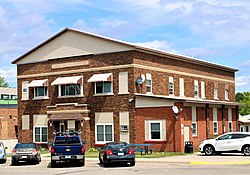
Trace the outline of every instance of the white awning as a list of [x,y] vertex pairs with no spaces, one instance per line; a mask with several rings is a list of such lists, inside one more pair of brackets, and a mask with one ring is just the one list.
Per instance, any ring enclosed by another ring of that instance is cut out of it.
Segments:
[[27,86],[28,87],[37,87],[48,86],[48,79],[45,79],[41,80],[34,80],[30,82]]
[[107,73],[105,74],[95,74],[86,82],[99,82],[108,81],[112,81],[112,73]]
[[82,84],[82,76],[72,76],[70,77],[60,77],[55,80],[51,83],[51,85],[55,85],[70,84]]

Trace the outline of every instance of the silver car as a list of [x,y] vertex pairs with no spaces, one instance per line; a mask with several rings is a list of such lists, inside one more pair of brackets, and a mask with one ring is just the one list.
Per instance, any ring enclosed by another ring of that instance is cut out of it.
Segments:
[[0,142],[0,163],[6,163],[6,151],[7,147],[4,147],[4,146],[3,142]]

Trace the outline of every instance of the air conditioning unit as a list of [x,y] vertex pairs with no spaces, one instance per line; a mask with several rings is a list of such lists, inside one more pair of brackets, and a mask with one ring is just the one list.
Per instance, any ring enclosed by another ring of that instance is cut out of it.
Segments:
[[121,132],[128,132],[128,125],[122,125],[120,126],[121,128]]

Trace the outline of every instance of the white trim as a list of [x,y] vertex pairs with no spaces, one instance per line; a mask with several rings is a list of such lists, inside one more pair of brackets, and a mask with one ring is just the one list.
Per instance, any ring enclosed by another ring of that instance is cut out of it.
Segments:
[[[149,122],[149,140],[156,141],[162,141],[163,140],[162,131],[162,120],[151,120],[147,121]],[[157,123],[158,124],[159,122],[160,126],[160,139],[152,139],[151,132],[151,124],[154,124],[152,123]]]
[[[114,127],[113,123],[95,123],[95,144],[105,144],[106,142],[110,142],[114,141]],[[99,125],[104,126],[104,141],[97,141],[97,125]],[[107,125],[111,125],[112,127],[112,141],[106,141],[105,134],[105,127]]]

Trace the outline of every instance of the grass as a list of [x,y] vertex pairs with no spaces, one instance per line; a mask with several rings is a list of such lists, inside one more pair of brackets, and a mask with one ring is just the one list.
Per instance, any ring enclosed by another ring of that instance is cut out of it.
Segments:
[[[141,155],[140,153],[136,153],[136,158],[156,158],[165,157],[176,156],[185,155],[184,153],[174,152],[153,152],[152,154],[144,155],[145,154]],[[99,152],[97,151],[89,151],[85,153],[85,157],[90,158],[98,158]]]

